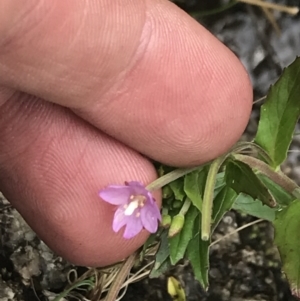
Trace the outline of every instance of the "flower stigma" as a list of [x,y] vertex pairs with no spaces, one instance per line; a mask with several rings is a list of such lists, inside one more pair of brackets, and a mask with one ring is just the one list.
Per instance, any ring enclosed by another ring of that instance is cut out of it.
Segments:
[[[125,207],[124,205],[125,210],[124,211],[124,215],[128,216],[132,215],[137,208],[142,207],[143,207],[146,200],[145,196],[141,195],[135,195],[137,196],[131,195],[130,198],[130,203]],[[139,215],[137,212],[136,217],[139,217]]]

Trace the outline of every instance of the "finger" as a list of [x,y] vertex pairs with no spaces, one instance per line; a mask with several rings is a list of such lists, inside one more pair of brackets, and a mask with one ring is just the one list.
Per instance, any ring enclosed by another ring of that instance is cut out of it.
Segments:
[[[125,146],[115,141],[83,121],[67,109],[21,94],[15,94],[0,108],[0,189],[42,239],[59,254],[74,263],[87,266],[99,266],[111,264],[124,258],[137,249],[146,239],[149,234],[145,229],[135,239],[127,240],[122,237],[124,228],[116,234],[112,229],[114,207],[101,200],[98,196],[98,190],[109,184],[122,184],[126,181],[139,180],[147,184],[156,178],[156,174],[154,168],[146,159]],[[155,197],[160,203],[160,194],[156,192]]]
[[70,107],[79,115],[111,136],[144,154],[159,161],[172,165],[189,165],[203,162],[211,159],[226,151],[240,136],[246,126],[250,112],[252,99],[252,89],[247,75],[242,65],[232,53],[200,25],[168,1],[150,0],[87,1],[77,0],[55,1],[50,0],[36,1],[31,0],[23,1],[22,7],[16,1],[4,0],[2,4],[2,14],[6,16],[0,25],[0,77],[4,85],[35,95],[56,103]]

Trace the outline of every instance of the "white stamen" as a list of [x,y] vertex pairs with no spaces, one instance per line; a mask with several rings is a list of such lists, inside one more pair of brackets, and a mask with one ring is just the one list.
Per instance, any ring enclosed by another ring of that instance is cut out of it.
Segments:
[[134,201],[133,201],[129,203],[127,208],[124,211],[124,215],[128,216],[131,215],[132,215],[132,214],[135,210],[136,209],[139,207],[139,202],[140,201],[136,200]]

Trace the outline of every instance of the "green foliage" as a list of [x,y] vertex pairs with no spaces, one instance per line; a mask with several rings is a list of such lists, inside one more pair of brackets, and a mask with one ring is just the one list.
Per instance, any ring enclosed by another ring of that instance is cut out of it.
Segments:
[[236,193],[244,193],[250,195],[254,199],[259,199],[265,204],[272,206],[276,203],[273,197],[254,172],[248,165],[242,162],[230,160],[226,166],[226,173],[225,173],[227,185],[236,191]]
[[[187,248],[187,257],[189,260],[191,264],[196,278],[199,282],[204,288],[207,288],[209,283],[208,280],[209,258],[209,249],[210,241],[203,241],[200,236],[200,231],[198,231],[198,232],[190,241]],[[200,224],[200,215],[197,219],[197,220],[196,224]]]
[[299,254],[300,250],[300,241],[299,237],[300,221],[300,200],[295,200],[286,208],[281,211],[277,213],[276,219],[274,223],[275,233],[275,244],[277,245],[281,258],[283,266],[283,269],[290,283],[292,292],[298,297],[300,297],[300,258]]
[[160,238],[160,245],[157,254],[156,254],[154,267],[153,267],[149,277],[154,278],[159,276],[164,273],[167,269],[171,265],[169,260],[170,252],[168,244],[168,231],[164,230],[161,235]]
[[290,204],[291,202],[295,200],[295,197],[291,194],[289,193],[280,186],[272,181],[271,179],[266,176],[262,174],[257,174],[257,175],[261,181],[268,189],[275,199],[278,205],[282,206],[286,206]]
[[277,168],[286,158],[288,149],[291,142],[295,126],[300,114],[300,103],[299,99],[300,91],[300,58],[297,58],[289,67],[285,69],[281,77],[270,89],[268,93],[266,103],[261,108],[261,112],[259,124],[255,142],[267,151],[272,161],[273,168]]
[[243,194],[245,193],[240,193],[236,199],[233,206],[233,209],[238,210],[242,212],[258,218],[261,218],[270,221],[274,221],[275,219],[276,210],[267,206],[262,204],[263,203],[259,200],[255,200],[249,195]]
[[[258,151],[260,155],[263,148],[272,160],[264,163],[265,155],[258,159],[239,154],[244,146],[240,145],[232,149],[231,154],[226,154],[215,160],[210,165],[206,165],[193,169],[173,171],[174,180],[163,190],[164,202],[164,213],[176,222],[175,218],[180,217],[181,223],[173,237],[168,237],[168,229],[163,230],[160,247],[156,256],[156,261],[150,276],[155,278],[185,257],[190,261],[196,278],[204,288],[208,288],[209,250],[210,241],[202,241],[201,232],[208,233],[207,237],[210,237],[210,229],[215,230],[225,213],[233,208],[244,213],[273,222],[275,229],[275,241],[281,255],[284,270],[292,286],[293,291],[299,296],[300,280],[300,241],[299,237],[300,221],[300,200],[295,200],[297,185],[282,174],[278,167],[285,159],[291,141],[294,128],[300,113],[300,59],[296,59],[294,63],[284,71],[283,75],[270,90],[266,102],[262,107],[258,131],[254,143],[249,143],[245,146]],[[164,167],[159,170],[159,174],[164,174],[169,167]],[[267,164],[272,164],[270,168]]]
[[202,203],[203,189],[207,174],[207,169],[205,168],[201,168],[203,169],[197,170],[188,174],[184,177],[184,190],[189,199],[192,201],[193,205],[197,207],[200,212],[201,212],[202,208]]
[[183,228],[180,233],[173,237],[169,238],[170,259],[172,264],[175,265],[178,261],[184,257],[189,241],[192,239],[194,226],[195,224],[195,220],[199,212],[196,208],[196,207],[192,205],[185,216],[185,222]]
[[226,186],[225,177],[225,172],[220,172],[217,174],[215,187],[214,192],[215,197],[220,191],[221,191],[224,186]]
[[235,201],[237,195],[235,191],[229,187],[228,186],[224,186],[215,197],[214,200],[213,210],[212,217],[212,221],[213,223],[212,228],[215,229],[223,217],[225,213],[231,209]]
[[184,183],[182,178],[179,179],[170,183],[169,186],[173,193],[176,200],[180,201],[184,201],[183,200],[185,197],[186,196],[184,190]]
[[172,266],[172,265],[168,256],[158,267],[153,266],[155,267],[151,270],[151,273],[149,274],[149,278],[157,278],[167,272]]
[[[186,256],[190,261],[197,279],[205,289],[208,285],[209,253],[209,249],[210,241],[203,241],[200,236],[201,231],[200,227],[201,223],[201,213],[200,213],[194,225],[193,237],[188,244]],[[236,194],[234,190],[227,186],[224,186],[214,198],[214,207],[212,215],[212,219],[213,223],[212,227],[215,228],[218,224],[226,212],[231,209],[232,206],[236,197]],[[217,187],[218,190],[221,187]]]

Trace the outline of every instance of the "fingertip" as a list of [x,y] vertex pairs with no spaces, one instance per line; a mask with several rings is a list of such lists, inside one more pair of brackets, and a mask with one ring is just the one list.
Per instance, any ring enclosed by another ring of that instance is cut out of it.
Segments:
[[[22,215],[43,241],[57,253],[70,261],[79,265],[92,266],[103,266],[111,264],[126,258],[143,244],[150,233],[144,230],[132,239],[124,239],[124,227],[116,234],[112,228],[114,214],[116,206],[109,204],[101,199],[98,194],[99,190],[111,184],[122,185],[126,181],[137,180],[147,185],[156,178],[156,171],[152,164],[142,156],[134,151],[102,133],[80,119],[69,111],[61,107],[28,97],[23,100],[19,93],[0,108],[0,145],[1,149],[0,160],[0,187],[6,197]],[[160,192],[156,191],[155,196],[159,204],[161,200]]]
[[134,67],[128,70],[123,81],[123,86],[101,107],[93,111],[88,108],[82,115],[107,133],[151,158],[171,166],[188,166],[200,164],[213,159],[229,150],[232,146],[241,136],[248,122],[252,105],[252,86],[248,75],[243,65],[234,54],[215,37],[203,27],[171,3],[165,2],[153,1],[148,13],[147,28],[152,28],[143,35],[151,34],[151,38],[142,57]]

